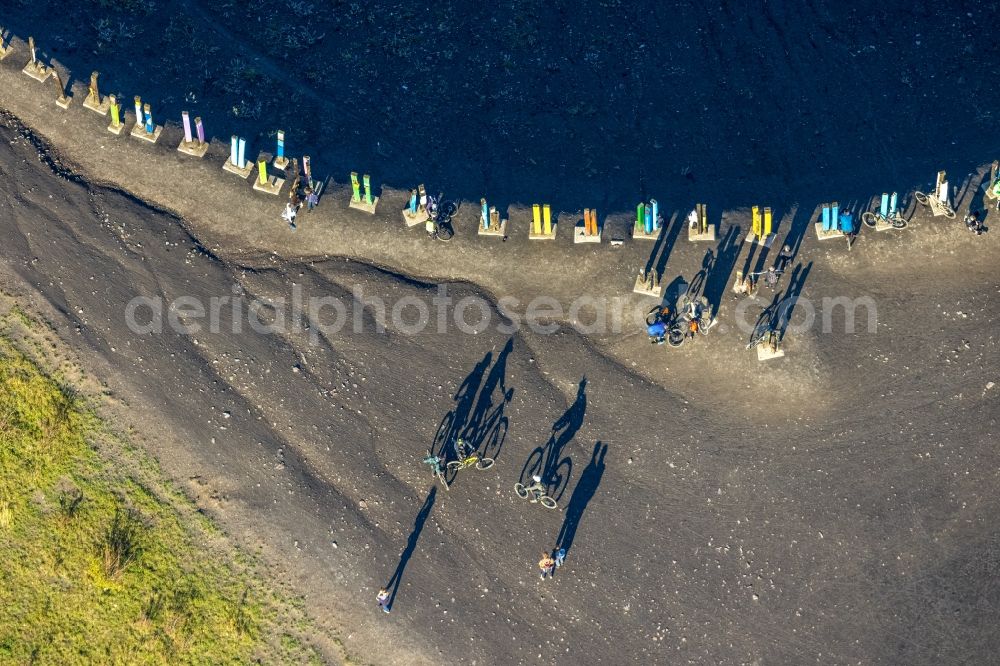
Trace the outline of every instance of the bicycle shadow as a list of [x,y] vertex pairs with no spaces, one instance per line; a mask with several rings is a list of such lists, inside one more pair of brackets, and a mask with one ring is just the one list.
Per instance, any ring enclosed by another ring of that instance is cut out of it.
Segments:
[[[513,349],[513,337],[510,337],[494,360],[492,351],[487,353],[464,380],[454,396],[455,406],[443,418],[438,428],[431,449],[444,460],[454,459],[456,440],[461,437],[472,450],[478,451],[481,455],[496,458],[501,451],[508,429],[508,420],[505,413],[514,395],[514,389],[506,386],[506,367],[508,358]],[[499,400],[495,404],[494,395],[498,389],[500,393]]]
[[435,502],[437,487],[433,485],[430,491],[415,519],[413,528],[407,540],[407,544],[402,552],[396,569],[385,588],[390,592],[388,608],[392,608],[406,567],[415,550],[420,535]]
[[558,501],[567,487],[572,471],[572,462],[569,456],[561,457],[563,448],[570,442],[582,425],[586,410],[586,390],[587,380],[584,376],[579,383],[575,401],[553,425],[551,434],[546,444],[533,450],[522,469],[519,480],[523,483],[533,475],[540,475],[546,488],[546,494]]
[[605,469],[605,457],[608,447],[599,441],[594,446],[591,459],[583,471],[571,497],[565,512],[565,517],[556,541],[555,550],[564,549],[568,554],[572,546],[583,514],[601,482]]

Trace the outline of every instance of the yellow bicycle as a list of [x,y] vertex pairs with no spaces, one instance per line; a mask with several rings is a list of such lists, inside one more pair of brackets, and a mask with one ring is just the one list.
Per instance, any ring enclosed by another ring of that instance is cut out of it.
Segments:
[[495,462],[494,458],[482,457],[477,453],[473,453],[459,460],[447,462],[447,468],[449,472],[456,472],[470,467],[474,467],[479,470],[485,470],[491,468]]

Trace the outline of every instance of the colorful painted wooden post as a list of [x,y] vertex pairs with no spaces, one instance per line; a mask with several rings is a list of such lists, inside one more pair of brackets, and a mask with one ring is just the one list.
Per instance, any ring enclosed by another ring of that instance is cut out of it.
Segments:
[[532,217],[533,223],[532,230],[535,235],[541,235],[542,231],[541,222],[541,212],[539,204],[532,204]]
[[412,188],[411,192],[408,206],[411,217],[417,215],[417,190]]
[[184,133],[184,141],[189,144],[192,143],[193,139],[189,113],[188,111],[184,110],[182,113],[182,121]]
[[149,103],[143,104],[143,110],[145,121],[145,130],[147,134],[152,134],[154,130],[153,120],[151,113],[151,107]]
[[263,159],[258,159],[258,181],[261,186],[266,185],[268,181],[267,180],[266,161]]
[[488,229],[490,224],[489,209],[486,198],[481,198],[481,225],[483,229]]
[[652,229],[654,232],[659,230],[660,224],[660,220],[658,204],[657,200],[651,198],[650,202],[650,206],[651,210],[650,215],[652,222]]
[[373,201],[370,181],[370,177],[367,173],[363,175],[364,195],[365,203],[369,206],[373,206]]
[[116,134],[119,134],[123,126],[121,122],[120,113],[120,106],[115,95],[109,95],[110,102],[109,106],[112,120],[108,130]]
[[30,54],[30,61],[22,68],[22,72],[34,79],[40,82],[45,82],[49,76],[53,73],[53,68],[47,67],[36,59],[36,48],[34,42],[33,37],[29,36],[28,42]]
[[635,230],[644,229],[645,209],[646,203],[640,203],[637,206],[636,217]]
[[136,123],[140,125],[142,124],[143,115],[142,110],[142,104],[140,96],[134,96],[134,102],[136,119]]
[[241,137],[238,140],[237,162],[238,162],[237,166],[241,169],[245,169],[247,166],[245,157],[246,139]]
[[206,143],[205,138],[205,133],[204,128],[201,117],[196,117],[194,121],[195,125],[196,133],[199,144],[203,145]]
[[230,163],[235,167],[239,168],[238,157],[238,136],[232,134],[231,138],[231,142]]
[[760,238],[762,229],[760,210],[758,206],[752,206],[752,221],[751,228],[753,236]]
[[274,160],[274,167],[281,169],[285,169],[288,163],[288,160],[285,156],[285,134],[283,130],[278,130],[276,138],[276,156]]
[[552,231],[551,209],[549,204],[544,204],[542,209],[543,213],[543,232],[545,236],[551,235]]
[[946,172],[942,170],[937,173],[937,182],[935,192],[939,202],[946,205],[949,205],[949,184],[946,178]]
[[253,190],[262,192],[273,195],[278,195],[283,186],[285,179],[268,175],[267,166],[268,162],[264,153],[260,153],[256,162],[258,173],[258,178],[254,181]]
[[769,207],[765,207],[763,213],[763,221],[762,230],[763,234],[762,238],[767,239],[772,233],[772,209]]
[[351,172],[350,176],[351,180],[352,190],[352,202],[360,202],[361,200],[360,194],[358,176],[357,172]]
[[307,155],[302,157],[303,163],[303,171],[307,183],[310,184],[312,183],[311,172],[311,163],[310,156]]
[[822,229],[823,232],[829,232],[832,227],[830,206],[825,203],[821,205]]

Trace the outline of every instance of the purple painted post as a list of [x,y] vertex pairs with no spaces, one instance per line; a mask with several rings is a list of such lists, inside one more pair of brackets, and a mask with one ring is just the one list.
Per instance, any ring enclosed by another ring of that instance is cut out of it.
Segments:
[[194,122],[199,143],[204,145],[205,141],[205,134],[203,125],[200,117],[196,117]]
[[310,156],[303,156],[303,171],[305,175],[307,183],[311,182],[311,173]]
[[189,144],[193,141],[190,120],[188,111],[184,110],[186,111],[182,111],[182,118],[184,130],[185,143]]

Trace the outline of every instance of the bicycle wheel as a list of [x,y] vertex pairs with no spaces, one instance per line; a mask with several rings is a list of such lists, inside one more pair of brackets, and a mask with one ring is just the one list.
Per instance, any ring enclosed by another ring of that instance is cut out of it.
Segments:
[[438,229],[437,236],[437,240],[446,242],[451,240],[454,236],[454,232],[450,225],[446,224],[441,224]]
[[902,229],[906,228],[907,224],[906,220],[900,217],[890,219],[893,229]]
[[919,191],[915,191],[914,196],[918,203],[925,205],[927,205],[928,201],[929,195]]
[[544,495],[539,498],[539,503],[546,508],[551,509],[556,509],[558,505],[556,501],[552,498],[548,496]]
[[441,216],[446,219],[454,216],[458,209],[458,205],[453,201],[446,201],[441,203],[439,208]]
[[956,212],[952,209],[947,209],[949,210],[945,213],[945,217],[948,219],[954,219],[956,216]]
[[494,465],[495,461],[493,458],[488,458],[482,457],[477,460],[475,465],[477,469],[481,470],[485,470],[490,468]]
[[447,467],[448,471],[455,472],[459,471],[465,467],[464,463],[461,461],[451,461],[447,463]]
[[863,213],[861,218],[864,225],[873,228],[876,226],[877,218],[875,214],[870,211],[866,211],[868,212]]
[[527,490],[524,485],[518,482],[514,484],[514,489],[516,494],[522,499],[527,499],[529,494]]
[[685,339],[685,335],[683,330],[680,326],[674,325],[669,329],[667,339],[668,344],[672,347],[680,347],[683,343]]

